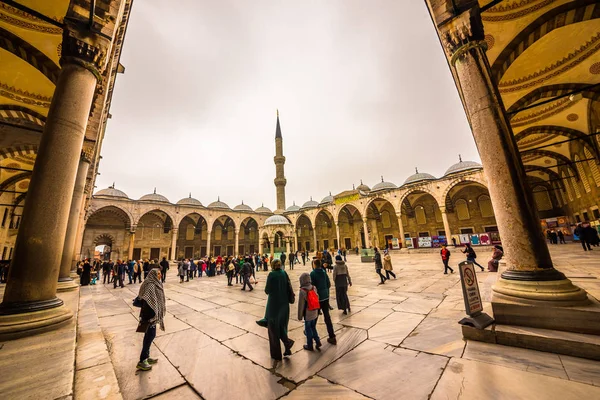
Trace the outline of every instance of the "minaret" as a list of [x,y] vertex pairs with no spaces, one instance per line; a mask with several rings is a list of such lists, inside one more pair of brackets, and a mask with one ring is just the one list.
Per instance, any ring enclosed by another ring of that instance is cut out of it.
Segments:
[[278,109],[277,112],[277,119],[275,140],[276,150],[276,154],[274,158],[274,162],[276,167],[276,176],[274,183],[276,187],[277,205],[276,213],[282,213],[286,210],[285,194],[286,178],[285,180],[284,170],[285,158],[283,155],[283,146]]

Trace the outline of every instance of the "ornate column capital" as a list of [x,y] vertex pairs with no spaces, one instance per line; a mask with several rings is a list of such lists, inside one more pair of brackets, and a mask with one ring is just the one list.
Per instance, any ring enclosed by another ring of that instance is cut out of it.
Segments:
[[446,207],[444,206],[439,206],[440,211],[442,214],[446,214]]
[[94,148],[90,146],[86,146],[84,145],[83,149],[82,149],[80,157],[81,161],[88,162],[86,163],[91,164],[93,160],[94,150]]
[[92,72],[99,82],[102,78],[102,74],[106,67],[111,45],[111,41],[107,38],[90,31],[86,28],[78,26],[74,22],[68,21],[63,30],[62,50],[60,62],[61,66],[71,63],[77,64]]
[[439,27],[440,36],[444,50],[451,61],[452,65],[469,50],[476,47],[481,47],[487,50],[487,45],[484,39],[484,30],[478,6],[474,6],[455,17],[443,25]]
[[131,234],[135,234],[137,227],[137,226],[138,225],[132,224],[129,229],[129,233]]
[[86,179],[84,190],[85,195],[88,196],[92,193],[94,185],[92,180],[90,179]]

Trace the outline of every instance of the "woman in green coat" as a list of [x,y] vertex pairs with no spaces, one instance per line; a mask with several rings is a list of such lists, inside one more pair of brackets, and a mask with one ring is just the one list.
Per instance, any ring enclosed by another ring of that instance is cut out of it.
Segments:
[[[288,338],[289,304],[293,304],[293,299],[295,295],[291,286],[287,273],[281,269],[281,260],[275,259],[272,263],[272,270],[268,275],[265,288],[265,292],[268,296],[265,317],[268,332],[271,358],[275,360],[282,360],[281,346],[279,342],[283,342],[285,349],[283,356],[290,356],[294,341]],[[256,322],[261,325],[264,325],[264,320]]]

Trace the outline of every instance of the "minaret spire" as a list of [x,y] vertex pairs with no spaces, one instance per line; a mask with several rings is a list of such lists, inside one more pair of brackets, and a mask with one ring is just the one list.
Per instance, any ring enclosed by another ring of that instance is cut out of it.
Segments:
[[274,213],[281,214],[286,210],[285,193],[285,187],[287,182],[285,178],[284,171],[285,158],[283,155],[283,144],[279,116],[279,112],[277,109],[276,135],[275,136],[276,153],[274,158],[274,162],[276,167],[276,176],[274,183],[276,187],[277,207]]

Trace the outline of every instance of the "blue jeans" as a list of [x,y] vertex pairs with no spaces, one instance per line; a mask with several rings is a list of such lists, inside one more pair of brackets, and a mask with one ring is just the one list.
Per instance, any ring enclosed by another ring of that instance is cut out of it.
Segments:
[[313,346],[313,339],[316,343],[320,342],[320,339],[316,328],[317,324],[317,319],[313,319],[315,320],[305,321],[305,334],[307,338],[307,345],[312,348]]
[[143,346],[140,357],[140,362],[142,362],[148,358],[149,358],[150,348],[152,343],[156,336],[156,325],[153,325],[149,326],[145,333],[143,341]]
[[483,269],[483,268],[480,264],[476,262],[475,258],[469,257],[467,257],[467,261],[473,263],[473,264],[478,266]]

